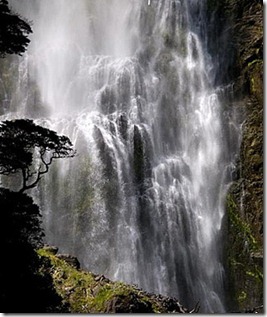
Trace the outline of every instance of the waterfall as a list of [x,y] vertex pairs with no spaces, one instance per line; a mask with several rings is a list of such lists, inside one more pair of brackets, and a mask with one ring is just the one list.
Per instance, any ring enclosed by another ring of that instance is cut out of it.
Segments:
[[216,70],[208,51],[204,0],[48,0],[11,0],[12,7],[32,22],[33,33],[28,51],[24,57],[12,62],[10,67],[16,69],[17,81],[9,100],[5,102],[6,112],[4,117],[33,117],[39,123],[70,137],[78,153],[76,158],[56,163],[33,193],[42,210],[47,242],[58,246],[61,252],[67,252],[76,255],[84,268],[106,275],[110,278],[136,284],[148,291],[177,297],[181,303],[190,307],[200,301],[202,312],[225,312],[223,252],[223,236],[224,203],[237,146],[229,146],[229,137],[237,144],[238,128],[226,110],[223,101],[223,87],[214,87],[213,80]]

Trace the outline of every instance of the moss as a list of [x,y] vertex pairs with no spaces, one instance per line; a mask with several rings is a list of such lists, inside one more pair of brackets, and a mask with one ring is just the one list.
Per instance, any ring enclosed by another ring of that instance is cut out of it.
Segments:
[[[138,294],[138,290],[135,290],[134,288],[122,283],[118,282],[119,283],[113,283],[107,284],[100,289],[97,293],[92,303],[92,311],[97,312],[104,313],[111,312],[115,313],[126,312],[132,313],[130,312],[153,312],[152,305],[148,298],[147,298],[141,294]],[[134,303],[135,307],[133,307],[133,304],[130,304],[130,301]]]
[[92,298],[91,294],[88,294],[87,287],[92,287],[94,282],[94,277],[90,274],[83,271],[78,270],[74,268],[63,260],[59,259],[48,250],[41,249],[37,252],[41,256],[49,258],[51,265],[52,276],[54,283],[56,289],[59,295],[63,297],[65,301],[69,303],[71,312],[74,313],[81,312],[79,313],[87,312],[88,306],[91,302]]
[[63,299],[69,308],[71,313],[168,313],[168,302],[170,302],[171,311],[178,312],[181,306],[176,300],[161,296],[159,300],[156,295],[149,294],[134,286],[128,285],[121,282],[113,282],[103,276],[98,276],[92,273],[75,268],[55,255],[53,249],[46,248],[38,251],[38,255],[46,259],[45,263],[50,262],[47,269],[51,274],[56,291]]
[[251,62],[249,62],[247,66],[250,67],[251,67],[255,64],[259,64],[263,65],[263,60],[259,59],[256,59]]
[[231,67],[236,69],[233,80],[235,81],[235,100],[239,100],[243,107],[242,111],[246,114],[245,121],[242,127],[242,142],[240,150],[240,157],[238,178],[234,183],[227,198],[226,208],[228,217],[229,240],[227,249],[229,285],[229,290],[236,303],[235,309],[242,311],[249,307],[255,307],[261,305],[263,301],[263,267],[262,262],[263,228],[263,183],[263,89],[263,66],[262,53],[263,49],[262,40],[263,33],[262,20],[262,3],[243,0],[232,4],[230,0],[222,0],[223,6],[228,6],[230,15],[227,16],[226,23],[234,40],[234,63]]
[[243,291],[239,294],[238,299],[239,300],[237,301],[242,302],[247,298],[247,293]]
[[257,268],[254,272],[250,271],[246,271],[246,274],[249,276],[254,278],[258,280],[258,282],[261,282],[259,283],[263,282],[263,276],[262,272],[260,272]]
[[252,233],[249,223],[245,222],[239,215],[238,210],[239,212],[239,209],[233,198],[231,194],[230,193],[227,197],[227,207],[226,207],[228,214],[231,228],[232,226],[232,231],[236,233],[238,237],[242,237],[242,242],[247,240],[248,244],[248,247],[251,252],[259,249],[259,246],[255,238]]
[[107,309],[108,307],[107,303],[111,301],[113,297],[117,297],[118,296],[123,295],[127,296],[129,292],[129,288],[128,290],[125,284],[119,283],[115,283],[117,284],[107,284],[102,287],[97,293],[93,301],[92,302],[92,307],[93,311],[100,312],[104,313]]
[[250,90],[251,94],[255,96],[261,105],[263,102],[263,77],[261,72],[262,68],[262,65],[259,63],[255,62],[250,66],[248,66],[248,73],[250,86]]
[[229,287],[231,292],[230,296],[234,298],[236,309],[243,310],[249,307],[253,307],[255,302],[261,303],[263,299],[262,297],[263,281],[263,271],[261,265],[253,259],[253,254],[261,254],[261,245],[254,235],[250,223],[240,216],[240,206],[237,204],[236,199],[235,189],[232,188],[232,192],[227,195],[226,207],[228,218],[229,235],[228,248],[228,264],[230,283]]

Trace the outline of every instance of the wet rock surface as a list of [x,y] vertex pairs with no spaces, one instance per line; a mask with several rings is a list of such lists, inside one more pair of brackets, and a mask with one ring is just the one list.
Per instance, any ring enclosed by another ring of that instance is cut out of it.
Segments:
[[[232,94],[228,101],[228,107],[240,115],[240,125],[242,125],[242,138],[239,159],[236,164],[236,174],[228,195],[226,204],[227,214],[227,230],[228,242],[226,249],[228,283],[228,300],[231,311],[252,312],[248,307],[260,307],[263,302],[263,176],[263,2],[258,0],[243,0],[239,1],[225,0],[219,2],[208,0],[211,21],[218,21],[217,26],[210,31],[211,43],[211,49],[216,52],[214,56],[222,63],[220,67],[224,76],[220,76],[222,85],[232,83]],[[227,48],[223,52],[219,47]]]

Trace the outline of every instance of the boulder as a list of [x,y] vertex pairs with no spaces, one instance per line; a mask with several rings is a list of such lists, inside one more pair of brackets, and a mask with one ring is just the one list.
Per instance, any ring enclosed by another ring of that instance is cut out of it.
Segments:
[[58,257],[60,259],[64,260],[64,261],[72,266],[77,269],[80,269],[80,264],[79,260],[75,257],[71,255],[67,254],[59,254],[55,256]]

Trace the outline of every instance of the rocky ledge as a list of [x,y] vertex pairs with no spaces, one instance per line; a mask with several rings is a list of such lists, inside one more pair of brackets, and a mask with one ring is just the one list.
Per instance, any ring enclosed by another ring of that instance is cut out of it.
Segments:
[[192,309],[184,308],[177,299],[165,296],[147,293],[136,286],[130,285],[120,282],[114,282],[103,275],[97,275],[91,272],[88,272],[81,269],[78,259],[72,256],[64,254],[57,254],[57,248],[47,246],[37,252],[43,260],[43,266],[41,271],[51,276],[56,291],[61,297],[65,308],[71,313],[197,313],[200,307],[198,303],[192,303]]

